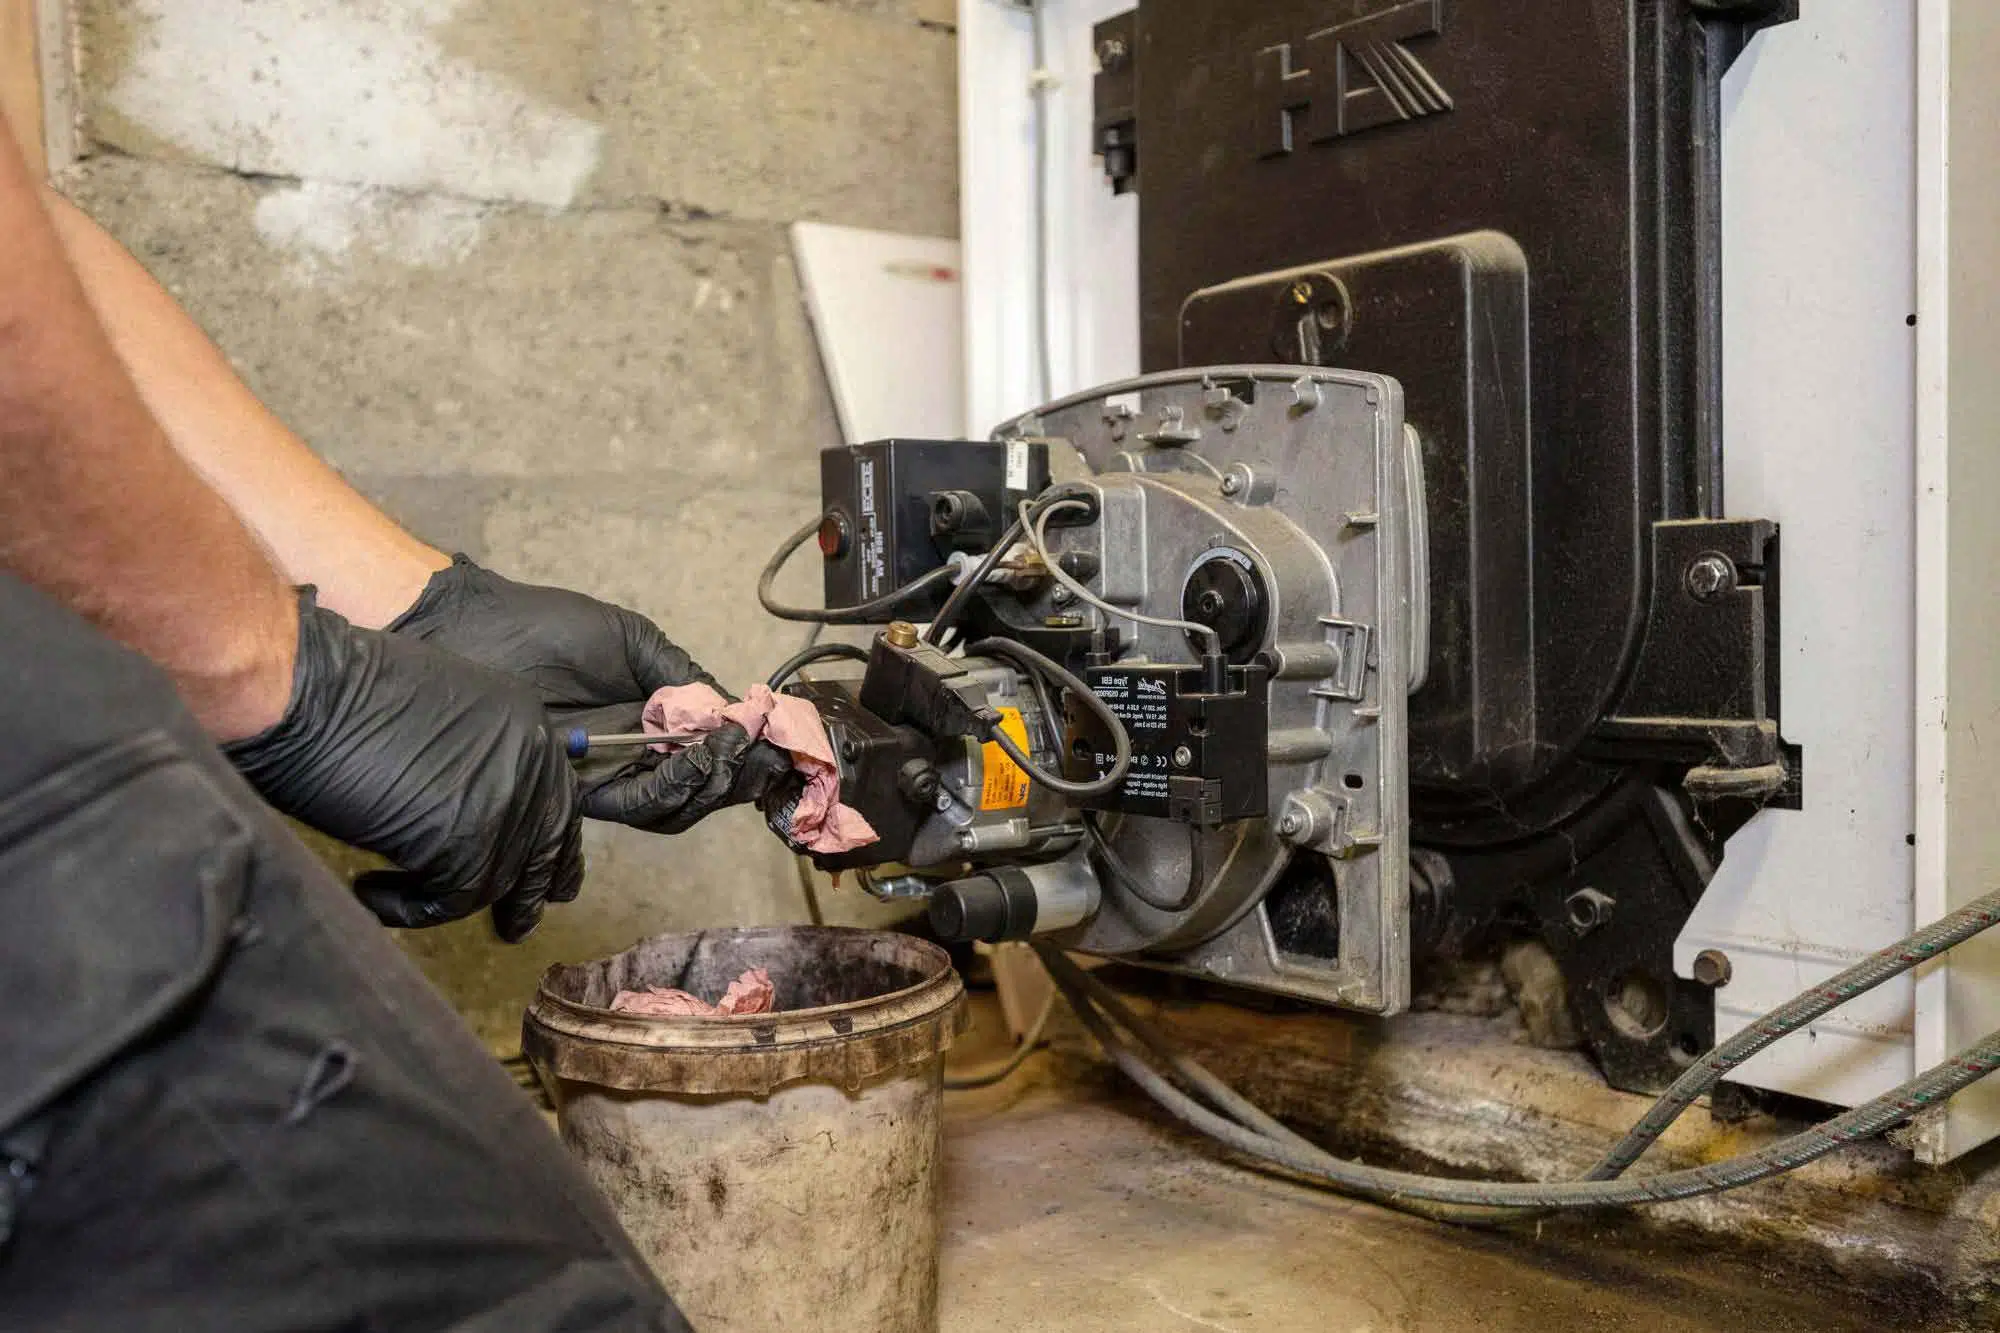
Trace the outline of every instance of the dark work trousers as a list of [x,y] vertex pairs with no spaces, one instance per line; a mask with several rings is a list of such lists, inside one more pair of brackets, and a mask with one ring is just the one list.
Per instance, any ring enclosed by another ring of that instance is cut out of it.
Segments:
[[525,1097],[340,883],[266,809],[199,730],[161,674],[21,583],[0,574],[0,1234],[0,1330],[207,1333],[274,1330],[679,1330],[687,1327],[594,1191]]

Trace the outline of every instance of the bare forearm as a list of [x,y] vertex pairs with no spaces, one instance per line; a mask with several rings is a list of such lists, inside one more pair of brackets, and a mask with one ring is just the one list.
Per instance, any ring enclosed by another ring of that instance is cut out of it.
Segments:
[[63,245],[119,357],[174,447],[253,529],[291,581],[317,584],[321,602],[361,626],[380,627],[412,605],[432,574],[449,563],[448,557],[411,536],[366,500],[270,412],[238,378],[226,359],[175,302],[121,246],[78,209],[50,191],[45,199]]
[[221,740],[251,735],[281,718],[289,698],[298,613],[290,591],[242,524],[174,451],[123,371],[70,268],[12,135],[0,133],[0,233],[9,243],[0,264],[0,567],[52,595],[170,672],[196,716]]

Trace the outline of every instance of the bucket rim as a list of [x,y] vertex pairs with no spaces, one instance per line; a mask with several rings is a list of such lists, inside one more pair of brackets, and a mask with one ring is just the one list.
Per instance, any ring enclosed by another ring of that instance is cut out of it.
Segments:
[[[860,927],[801,924],[720,928],[691,931],[671,931],[645,937],[612,955],[579,963],[555,963],[546,968],[538,982],[534,1008],[546,1007],[590,1024],[601,1039],[623,1030],[636,1033],[753,1031],[777,1023],[827,1023],[858,1010],[905,1009],[928,989],[956,992],[962,989],[949,953],[935,943],[915,936]],[[688,936],[748,939],[781,936],[813,935],[889,939],[924,956],[936,969],[914,984],[860,999],[804,1008],[729,1015],[640,1015],[570,1000],[553,989],[559,973],[600,963],[663,939]]]
[[965,987],[947,952],[931,942],[894,932],[799,925],[666,933],[636,942],[633,951],[657,940],[701,934],[747,936],[812,933],[889,939],[937,969],[916,984],[855,1001],[752,1015],[655,1017],[629,1014],[564,999],[554,989],[560,974],[593,964],[557,964],[548,969],[522,1019],[523,1048],[544,1084],[553,1090],[574,1082],[630,1092],[681,1095],[762,1096],[798,1082],[824,1082],[855,1090],[875,1080],[925,1068],[938,1069],[964,1018]]

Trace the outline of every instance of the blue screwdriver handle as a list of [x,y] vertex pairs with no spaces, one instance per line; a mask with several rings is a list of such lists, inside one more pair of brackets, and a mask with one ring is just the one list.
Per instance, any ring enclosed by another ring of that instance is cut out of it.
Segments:
[[595,748],[630,747],[643,747],[666,742],[667,737],[645,733],[628,733],[591,736],[582,728],[566,728],[557,733],[569,759],[581,759]]

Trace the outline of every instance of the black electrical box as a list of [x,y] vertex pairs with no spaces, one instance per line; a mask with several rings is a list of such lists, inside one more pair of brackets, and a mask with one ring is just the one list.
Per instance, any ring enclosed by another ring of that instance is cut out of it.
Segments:
[[[1022,441],[990,442],[893,439],[827,449],[820,454],[824,516],[818,542],[824,562],[824,592],[827,607],[850,607],[873,601],[944,564],[955,551],[984,551],[1007,529],[1020,502],[1041,492],[1050,484],[1047,445]],[[917,619],[937,607],[949,592],[949,585],[936,589],[927,601],[916,599],[883,612],[874,620]]]
[[[1133,762],[1120,790],[1084,804],[1099,811],[1170,819],[1209,827],[1267,814],[1268,676],[1263,665],[1230,667],[1228,693],[1204,694],[1202,668],[1189,664],[1129,664],[1086,669],[1084,681],[1123,723],[1131,739]],[[1108,772],[1113,758],[1101,721],[1073,698],[1069,701],[1065,770],[1072,780],[1086,781]]]

